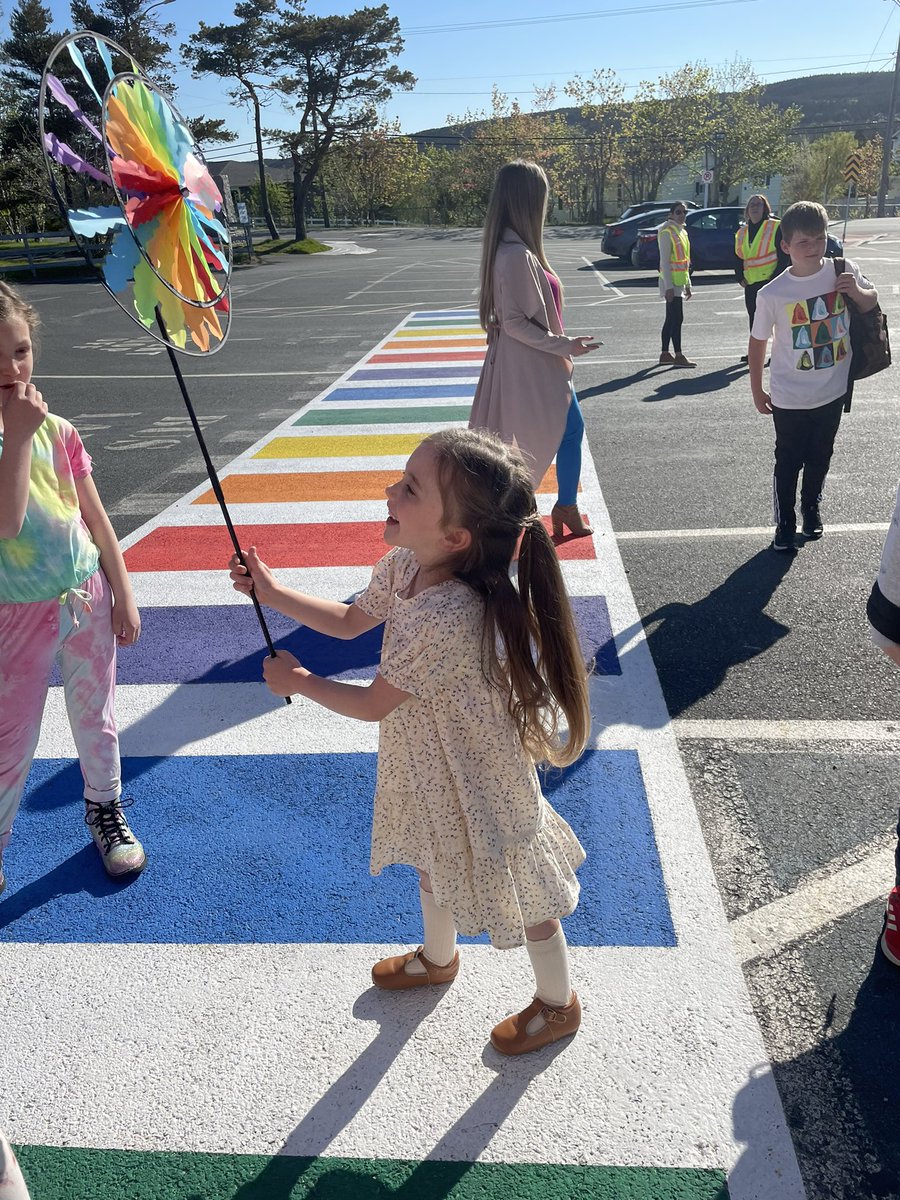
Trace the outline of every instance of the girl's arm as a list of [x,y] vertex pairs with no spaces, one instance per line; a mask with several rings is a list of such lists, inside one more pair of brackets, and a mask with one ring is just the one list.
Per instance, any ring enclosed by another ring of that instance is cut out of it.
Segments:
[[255,547],[251,546],[244,554],[247,565],[246,569],[234,555],[230,561],[230,575],[235,589],[247,595],[254,591],[259,602],[324,635],[345,640],[352,639],[383,623],[381,619],[369,616],[357,605],[317,598],[280,585],[272,572],[259,558]]
[[3,453],[0,457],[0,539],[12,539],[18,537],[22,529],[29,498],[31,459],[34,434],[43,422],[47,412],[47,406],[33,385],[18,382],[2,402]]
[[118,645],[130,645],[137,641],[140,633],[141,621],[118,540],[101,501],[92,477],[88,475],[74,480],[82,517],[100,553],[100,564],[113,592],[112,625]]
[[267,657],[263,662],[263,672],[266,682],[275,695],[282,696],[301,695],[339,714],[365,721],[380,721],[411,697],[411,693],[393,687],[378,673],[370,685],[362,686],[331,680],[312,674],[300,665],[299,661],[287,651],[278,650],[275,658]]
[[527,251],[505,253],[495,266],[500,287],[502,313],[497,314],[503,331],[517,340],[538,350],[567,358],[584,354],[597,347],[590,336],[570,337],[553,333],[547,326],[544,296]]

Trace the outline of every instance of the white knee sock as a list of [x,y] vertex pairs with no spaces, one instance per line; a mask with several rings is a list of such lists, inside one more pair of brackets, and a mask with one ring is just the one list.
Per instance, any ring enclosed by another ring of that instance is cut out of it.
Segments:
[[544,1003],[556,1007],[567,1005],[570,1001],[572,992],[566,940],[561,926],[550,938],[543,940],[528,940],[526,945],[536,979],[536,994]]
[[[424,931],[423,941],[425,958],[437,966],[448,966],[455,954],[457,932],[450,909],[439,907],[435,902],[433,894],[419,887]],[[416,962],[416,967],[422,966]]]

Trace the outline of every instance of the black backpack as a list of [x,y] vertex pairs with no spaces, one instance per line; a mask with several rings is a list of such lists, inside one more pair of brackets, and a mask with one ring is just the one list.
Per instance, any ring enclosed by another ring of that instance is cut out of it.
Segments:
[[[865,312],[860,311],[852,299],[844,295],[850,325],[849,332],[852,355],[849,376],[850,385],[843,411],[849,411],[855,382],[880,372],[891,365],[891,355],[887,317],[879,305]],[[833,258],[836,275],[843,274],[846,269],[845,258]]]

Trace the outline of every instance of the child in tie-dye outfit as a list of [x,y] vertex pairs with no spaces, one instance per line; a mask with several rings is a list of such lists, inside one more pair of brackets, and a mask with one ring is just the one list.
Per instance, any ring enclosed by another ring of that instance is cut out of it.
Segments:
[[6,285],[0,282],[0,892],[5,886],[2,860],[35,751],[54,661],[60,662],[68,714],[84,779],[85,819],[108,873],[115,876],[142,870],[146,859],[122,812],[118,736],[113,712],[116,646],[134,644],[140,635],[140,621],[119,545],[90,475],[92,462],[72,424],[50,413],[31,381],[33,363],[32,334],[40,323],[36,310]]

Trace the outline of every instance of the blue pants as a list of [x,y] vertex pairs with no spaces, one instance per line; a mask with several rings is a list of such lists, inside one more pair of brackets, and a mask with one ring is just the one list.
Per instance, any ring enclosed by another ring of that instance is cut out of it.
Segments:
[[577,500],[577,491],[580,478],[582,457],[582,442],[584,431],[584,422],[577,397],[573,388],[571,401],[568,409],[566,426],[557,454],[556,465],[558,488],[558,504],[563,505],[574,505]]

